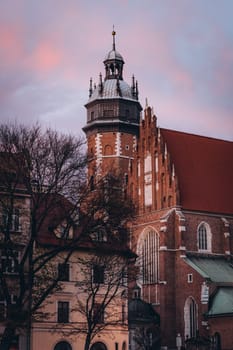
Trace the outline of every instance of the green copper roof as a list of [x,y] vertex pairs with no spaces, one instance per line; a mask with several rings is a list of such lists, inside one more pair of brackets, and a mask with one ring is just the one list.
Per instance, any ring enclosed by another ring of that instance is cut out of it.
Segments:
[[233,314],[233,288],[229,287],[223,287],[219,288],[213,299],[212,304],[209,310],[208,315],[209,316],[215,316],[220,315]]
[[184,259],[188,265],[189,265],[193,268],[204,278],[210,279],[212,282],[219,283],[232,283],[233,285],[233,265],[225,259],[224,258],[196,257],[187,257],[189,258],[184,258]]

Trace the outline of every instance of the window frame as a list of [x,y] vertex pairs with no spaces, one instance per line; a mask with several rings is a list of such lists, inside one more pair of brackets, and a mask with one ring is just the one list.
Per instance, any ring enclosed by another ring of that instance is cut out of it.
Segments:
[[72,350],[72,349],[71,345],[66,341],[64,340],[59,342],[55,345],[54,350],[57,350],[64,349],[65,346],[66,348],[66,350]]
[[206,252],[211,252],[212,250],[212,236],[209,224],[205,223],[207,222],[202,222],[198,225],[197,232],[197,243],[198,251],[201,252],[205,253]]
[[140,281],[143,285],[147,285],[159,283],[159,247],[160,249],[159,243],[160,239],[159,235],[156,230],[152,227],[147,227],[142,233],[138,243],[137,255],[139,256],[138,262],[140,270]]
[[58,275],[59,281],[64,282],[69,282],[70,280],[70,264],[66,263],[58,263]]
[[103,305],[100,303],[95,303],[93,306],[93,321],[97,324],[104,324],[105,319],[103,318],[105,318],[104,311],[105,311],[103,307],[100,307]]
[[19,259],[20,257],[19,251],[9,251],[5,256],[4,251],[2,251],[1,260],[1,272],[5,274],[17,274],[18,272]]
[[69,301],[58,301],[57,304],[57,323],[69,323]]
[[189,337],[187,338],[189,339],[196,336],[197,335],[198,325],[198,306],[194,298],[190,296],[186,299],[184,307],[185,331],[185,337]]
[[92,275],[93,283],[96,284],[104,284],[105,280],[105,267],[104,265],[94,264],[92,270]]
[[193,283],[193,274],[192,273],[188,273],[187,276],[187,282],[189,283]]
[[[11,221],[9,227],[10,232],[21,232],[20,217],[20,209],[15,207],[16,208],[13,208],[11,215]],[[10,210],[4,209],[3,208],[2,217],[2,225],[4,230],[8,229],[7,228],[9,215]]]

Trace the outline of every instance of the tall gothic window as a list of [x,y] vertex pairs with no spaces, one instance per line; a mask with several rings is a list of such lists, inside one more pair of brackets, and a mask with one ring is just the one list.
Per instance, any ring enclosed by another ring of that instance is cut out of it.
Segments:
[[201,223],[198,227],[197,237],[198,241],[198,250],[205,251],[211,251],[211,234],[209,225],[205,223]]
[[157,283],[159,279],[159,235],[151,227],[143,232],[141,239],[140,238],[138,253],[140,261],[141,279],[143,284],[148,284]]
[[185,328],[185,337],[187,338],[191,338],[196,336],[197,332],[197,306],[195,301],[192,297],[188,297],[190,298],[186,299],[184,310]]

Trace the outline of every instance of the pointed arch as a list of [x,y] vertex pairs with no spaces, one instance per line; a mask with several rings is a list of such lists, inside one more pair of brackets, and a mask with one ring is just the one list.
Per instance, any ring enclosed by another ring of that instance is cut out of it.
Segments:
[[189,339],[190,338],[195,337],[197,333],[198,317],[197,308],[197,304],[194,299],[194,298],[190,296],[186,299],[184,309],[184,313],[185,333],[185,338]]
[[197,238],[198,250],[201,251],[211,252],[212,248],[212,237],[211,230],[209,224],[205,222],[201,222],[198,226],[197,231]]
[[220,333],[216,332],[215,333],[213,337],[213,340],[214,350],[221,350],[221,337]]
[[138,260],[138,264],[140,268],[140,272],[139,283],[142,284],[149,284],[158,283],[159,279],[159,234],[155,230],[155,229],[151,227],[146,227],[142,232],[139,238],[137,248],[137,253],[139,258]]

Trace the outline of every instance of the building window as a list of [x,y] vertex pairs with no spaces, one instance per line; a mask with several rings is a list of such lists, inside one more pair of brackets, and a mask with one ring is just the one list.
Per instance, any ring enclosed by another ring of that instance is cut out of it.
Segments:
[[59,263],[58,266],[58,276],[60,281],[69,281],[69,264],[65,263]]
[[213,349],[220,350],[221,350],[222,346],[221,348],[221,335],[217,332],[216,332],[213,337],[212,339],[213,345]]
[[[4,210],[2,216],[2,221],[3,229],[6,230],[8,229],[8,224],[9,226],[9,230],[12,231],[18,232],[21,231],[20,222],[20,212],[18,208],[14,208],[10,219],[9,210]],[[10,223],[7,221],[10,220]]]
[[6,303],[4,298],[3,295],[0,295],[0,320],[1,322],[5,320],[6,314]]
[[192,283],[193,281],[193,274],[188,274],[188,283]]
[[127,318],[126,317],[126,308],[125,301],[122,301],[122,323],[124,324],[125,323]]
[[191,297],[190,297],[186,300],[184,309],[185,329],[185,338],[189,338],[196,337],[197,331],[197,306],[193,298]]
[[133,298],[136,299],[140,299],[141,295],[141,289],[137,286],[136,286],[133,291]]
[[[6,304],[7,306],[6,300],[5,300],[3,295],[1,293],[0,296],[0,321],[4,321],[7,317],[7,309]],[[10,296],[10,304],[12,305],[16,304],[17,300],[17,296],[12,294]]]
[[90,190],[93,191],[95,187],[94,184],[94,176],[91,176],[90,179]]
[[69,321],[69,302],[59,301],[58,304],[57,317],[58,315],[58,323],[68,323]]
[[106,117],[114,117],[114,111],[109,109],[110,110],[104,110],[103,112],[103,116]]
[[138,253],[139,257],[139,261],[142,279],[143,284],[148,284],[157,283],[159,279],[159,236],[153,229],[149,229],[149,230],[144,232],[139,244],[139,251]]
[[101,304],[95,304],[93,308],[93,321],[97,324],[103,324],[104,322],[104,310],[101,306]]
[[211,251],[211,234],[209,225],[205,223],[201,223],[198,227],[198,235],[197,240],[198,238],[198,250],[201,251]]
[[100,342],[97,342],[92,345],[90,350],[107,350],[107,348],[104,343]]
[[126,172],[124,175],[124,182],[126,186],[128,183],[128,175]]
[[107,237],[106,233],[103,229],[99,229],[98,231],[92,233],[91,236],[92,240],[98,242],[105,242],[107,241]]
[[17,273],[18,271],[19,253],[18,251],[8,251],[6,255],[5,256],[3,251],[2,253],[1,260],[1,270],[3,273],[12,274]]
[[111,145],[106,145],[104,148],[104,154],[105,156],[112,155],[113,154],[113,150]]
[[53,231],[57,238],[64,239],[72,239],[73,237],[73,227],[65,220],[55,228],[54,231]]
[[104,266],[98,265],[94,265],[93,268],[93,283],[99,284],[103,284],[104,282],[104,270],[105,270]]
[[71,345],[67,342],[66,341],[62,341],[58,343],[57,343],[54,349],[55,350],[72,350],[72,349]]

